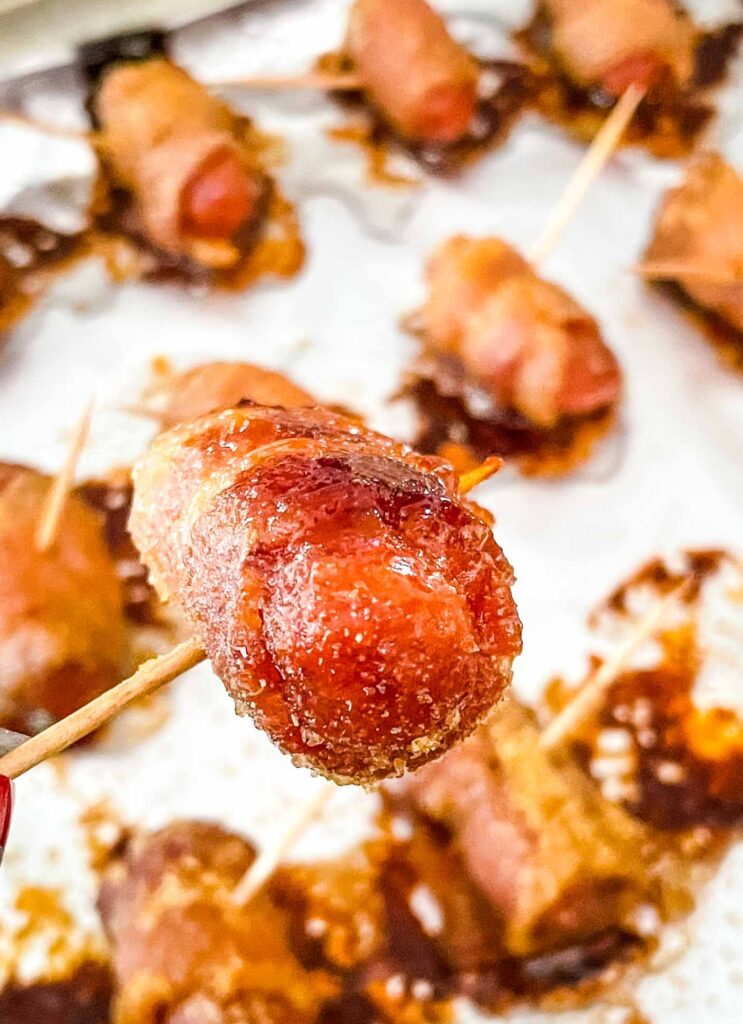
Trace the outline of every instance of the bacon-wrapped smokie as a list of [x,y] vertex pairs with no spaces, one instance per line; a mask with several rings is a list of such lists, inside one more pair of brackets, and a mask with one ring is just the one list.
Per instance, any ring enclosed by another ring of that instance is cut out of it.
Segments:
[[440,15],[424,0],[355,0],[350,13],[345,49],[366,91],[385,119],[402,137],[415,141],[438,143],[454,143],[468,133],[476,112],[479,66],[466,49],[453,39]]
[[515,956],[533,955],[578,942],[619,926],[643,894],[649,880],[641,852],[648,839],[642,827],[602,797],[571,759],[540,750],[538,730],[529,711],[507,698],[489,721],[462,745],[412,777],[407,786],[423,815],[450,828],[456,847],[472,879],[503,921],[504,946]]
[[121,589],[114,564],[107,549],[100,519],[75,495],[67,497],[53,546],[47,551],[38,550],[36,535],[51,479],[26,467],[0,464],[0,726],[24,732],[35,732],[82,706],[121,679],[125,642]]
[[696,303],[721,317],[739,331],[743,331],[743,177],[716,153],[704,153],[688,165],[683,182],[668,192],[661,204],[650,243],[644,255],[640,270],[646,278],[674,282]]
[[334,994],[337,984],[324,971],[304,969],[291,950],[288,918],[265,891],[255,896],[246,909],[231,902],[230,894],[255,857],[249,843],[215,825],[185,822],[172,824],[154,834],[131,843],[120,861],[114,863],[101,888],[98,905],[113,951],[113,966],[117,985],[112,1017],[113,1024],[311,1024],[317,1019],[324,1002]]
[[621,394],[621,373],[615,357],[602,340],[597,322],[559,287],[540,278],[520,254],[501,239],[456,236],[443,243],[431,257],[427,269],[429,293],[422,311],[420,329],[425,353],[460,365],[469,389],[478,392],[479,416],[488,416],[484,406],[490,401],[494,414],[513,413],[539,428],[550,428],[566,417],[582,416],[616,404]]
[[155,245],[170,253],[186,255],[208,266],[220,267],[232,265],[240,255],[234,240],[249,227],[258,213],[266,182],[241,137],[238,116],[179,67],[164,59],[153,58],[145,61],[115,64],[105,73],[95,96],[95,108],[102,134],[103,154],[113,181],[133,195],[144,232]]
[[589,88],[597,87],[613,95],[620,95],[633,83],[649,88],[663,76],[668,74],[677,85],[684,86],[692,75],[697,34],[691,19],[670,0],[542,0],[542,7],[548,13],[551,23],[551,45],[565,72],[581,86]]
[[167,370],[159,375],[143,395],[146,410],[158,418],[164,430],[206,414],[236,406],[245,399],[261,405],[281,406],[285,408],[309,407],[318,404],[314,398],[284,375],[247,362],[233,361],[216,361],[196,366],[181,373]]
[[459,494],[456,476],[445,462],[424,456],[324,409],[294,410],[248,406],[206,417],[159,436],[136,470],[131,532],[159,592],[183,605],[240,714],[249,714],[294,759],[340,781],[367,782],[417,767],[471,732],[500,697],[510,681],[512,660],[520,648],[520,625],[511,593],[512,571],[486,524]]

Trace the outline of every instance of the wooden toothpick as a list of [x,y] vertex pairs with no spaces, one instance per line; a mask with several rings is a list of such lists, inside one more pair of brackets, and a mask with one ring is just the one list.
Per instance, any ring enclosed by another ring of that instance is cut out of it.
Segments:
[[35,537],[37,549],[42,553],[50,549],[56,537],[62,516],[66,499],[73,485],[78,462],[87,441],[94,405],[92,399],[86,407],[71,436],[66,458],[61,470],[53,480],[46,497]]
[[130,677],[63,719],[34,736],[0,759],[0,775],[16,778],[45,760],[59,753],[94,731],[132,702],[151,693],[205,659],[206,655],[197,640],[191,638],[164,655],[147,661]]
[[625,91],[596,135],[563,193],[556,207],[548,219],[542,232],[529,253],[530,262],[536,267],[540,267],[552,253],[588,191],[612,155],[646,92],[645,88],[633,83]]
[[273,74],[256,75],[210,83],[209,86],[218,88],[237,87],[264,91],[316,90],[321,91],[358,91],[364,88],[364,83],[358,75],[351,73],[341,73],[335,74],[319,72],[305,72],[293,74],[279,75]]
[[737,273],[731,268],[722,268],[685,265],[682,260],[649,260],[636,265],[635,272],[645,278],[658,280],[682,278],[691,278],[714,284],[725,285],[743,285],[743,274]]
[[22,112],[9,110],[0,110],[0,121],[26,126],[48,135],[73,140],[84,141],[94,146],[100,144],[100,132],[81,129],[66,128],[62,126],[40,121]]
[[571,701],[560,711],[541,733],[539,742],[541,747],[547,750],[553,750],[563,745],[598,708],[604,695],[624,669],[632,656],[655,632],[662,621],[678,603],[690,583],[687,579],[654,605],[641,620],[614,656],[603,663],[578,691]]
[[334,784],[327,782],[323,788],[299,807],[286,828],[276,842],[264,848],[236,886],[231,895],[232,902],[239,906],[245,906],[257,895],[307,828],[319,818],[335,789]]

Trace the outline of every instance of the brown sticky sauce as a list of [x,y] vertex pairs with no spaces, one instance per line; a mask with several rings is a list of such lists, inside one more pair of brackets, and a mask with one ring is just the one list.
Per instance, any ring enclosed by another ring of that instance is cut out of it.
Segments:
[[160,602],[154,590],[148,581],[148,571],[142,562],[128,530],[128,522],[133,494],[133,487],[129,470],[120,470],[112,473],[105,479],[91,480],[80,485],[76,490],[78,496],[102,516],[105,540],[115,564],[123,589],[125,614],[132,623],[139,625],[161,625]]
[[5,1024],[108,1024],[113,982],[109,967],[94,960],[86,960],[69,976],[59,980],[42,982],[27,985],[13,983],[0,992],[0,1020]]
[[412,368],[400,394],[413,400],[418,414],[418,424],[413,446],[424,454],[437,454],[449,460],[459,472],[466,472],[493,454],[516,463],[523,474],[531,476],[560,476],[568,473],[587,460],[596,446],[615,425],[617,412],[611,406],[583,416],[566,417],[550,428],[537,427],[515,412],[495,410],[488,416],[476,416],[469,409],[464,396],[467,383],[459,360],[448,357],[427,357]]
[[673,301],[691,321],[696,329],[702,332],[705,337],[714,347],[723,363],[739,373],[743,373],[743,332],[729,321],[714,311],[699,304],[678,283],[669,281],[653,282],[653,286]]
[[101,872],[123,849],[130,835],[130,831],[124,824],[116,808],[109,800],[104,798],[87,807],[82,813],[78,820],[87,850],[90,868],[95,872]]
[[[652,88],[637,110],[622,139],[621,145],[642,145],[659,158],[679,158],[688,154],[716,111],[707,92],[722,83],[743,34],[743,24],[730,24],[709,32],[698,32],[695,56],[695,70],[688,85],[681,87],[669,75],[661,78]],[[617,99],[599,88],[592,89],[579,86],[565,73],[551,47],[551,18],[541,4],[529,24],[513,35],[526,54],[533,77],[531,104],[540,114],[563,127],[583,141],[588,142],[597,134]]]
[[28,312],[34,302],[41,298],[56,273],[69,268],[71,264],[86,253],[86,240],[83,234],[67,235],[56,232],[28,218],[9,216],[0,216],[0,333],[9,329]]
[[55,981],[61,978],[67,978],[85,961],[97,958],[98,951],[93,940],[81,934],[77,928],[73,916],[65,904],[63,891],[52,887],[36,885],[23,888],[15,896],[14,911],[21,916],[21,923],[10,932],[11,943],[3,953],[1,966],[3,975],[11,979],[10,984],[19,977],[19,970],[27,954],[37,955],[40,949],[44,952],[44,981]]
[[[368,177],[373,183],[390,186],[416,184],[389,169],[389,163],[392,151],[403,151],[427,171],[444,176],[456,174],[468,164],[505,141],[519,113],[526,104],[533,88],[530,72],[522,65],[510,61],[477,59],[483,80],[493,76],[495,85],[479,98],[472,128],[466,136],[452,143],[427,143],[405,138],[389,124],[378,109],[370,103],[364,92],[333,92],[333,96],[345,109],[362,115],[362,121],[329,130],[331,138],[360,144],[366,152]],[[321,57],[315,65],[319,72],[335,75],[353,73],[353,63],[341,52],[331,52]]]
[[[659,830],[676,834],[681,842],[690,842],[689,832],[696,829],[700,847],[719,847],[722,832],[743,826],[743,720],[729,708],[715,707],[703,710],[695,705],[693,691],[704,657],[697,634],[695,614],[703,582],[718,571],[727,557],[721,550],[688,552],[685,571],[671,571],[659,559],[649,562],[621,588],[611,594],[604,608],[615,616],[627,613],[627,595],[636,588],[649,588],[661,596],[673,591],[684,580],[690,581],[683,595],[686,611],[683,622],[658,634],[662,655],[651,667],[622,671],[608,691],[597,714],[577,733],[573,747],[576,756],[590,771],[599,760],[606,769],[607,757],[605,745],[606,729],[624,738],[611,788],[630,813]],[[553,680],[545,697],[550,710],[559,710],[575,692],[560,680]],[[712,830],[705,840],[704,830]]]

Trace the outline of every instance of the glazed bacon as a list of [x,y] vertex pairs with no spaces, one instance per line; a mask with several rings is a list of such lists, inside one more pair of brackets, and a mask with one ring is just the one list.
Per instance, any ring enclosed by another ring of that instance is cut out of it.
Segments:
[[697,35],[693,22],[669,0],[544,0],[543,6],[551,18],[551,44],[565,72],[583,87],[598,87],[615,96],[620,95],[633,83],[650,88],[663,75],[670,75],[677,85],[686,85],[694,70],[694,57]]
[[466,50],[452,38],[443,19],[425,0],[355,0],[351,10],[346,41],[346,51],[368,94],[388,123],[405,138],[417,141],[440,143],[454,143],[468,133],[476,111],[479,70],[476,62]]
[[183,70],[165,59],[153,58],[145,61],[115,64],[106,72],[95,96],[95,109],[102,133],[104,159],[115,183],[133,195],[145,234],[157,246],[170,253],[185,255],[214,268],[233,265],[240,255],[234,239],[247,230],[258,214],[266,182],[241,140],[237,116]]
[[469,875],[503,921],[503,943],[514,956],[530,956],[583,941],[612,928],[619,928],[650,882],[641,852],[648,839],[642,827],[602,797],[573,761],[539,749],[539,733],[531,714],[514,700],[506,698],[492,718],[465,743],[411,778],[407,786],[422,814],[450,829]]
[[291,950],[288,918],[265,891],[258,894],[245,909],[230,902],[230,894],[255,857],[248,842],[214,825],[186,822],[169,825],[161,831],[130,844],[121,860],[114,863],[99,893],[98,908],[113,949],[113,967],[117,984],[111,1024],[314,1024],[324,1003],[335,992],[336,984],[324,971],[304,969]]
[[248,406],[206,417],[159,436],[135,471],[135,494],[130,529],[158,591],[183,605],[240,714],[248,714],[296,761],[343,782],[367,782],[412,769],[444,752],[482,721],[510,683],[512,658],[519,652],[521,629],[511,592],[512,571],[487,526],[459,494],[456,478],[447,463],[424,456],[324,409],[293,410]]
[[0,726],[23,732],[33,733],[74,711],[120,680],[125,642],[121,591],[114,564],[106,547],[101,523],[95,513],[74,495],[67,498],[54,547],[44,553],[38,551],[35,537],[50,479],[29,468],[0,464]]
[[247,362],[216,361],[197,366],[179,373],[168,369],[160,374],[144,394],[144,405],[148,412],[156,416],[164,429],[195,419],[200,416],[236,406],[245,399],[261,405],[281,406],[285,408],[309,407],[317,404],[313,397],[282,374]]
[[648,278],[676,283],[698,305],[715,313],[739,331],[743,331],[743,178],[717,153],[704,153],[688,164],[683,182],[669,191],[661,205],[650,242],[639,270]]
[[515,249],[498,238],[475,239],[456,235],[437,248],[427,267],[429,294],[422,312],[421,333],[426,351],[458,361],[471,386],[479,388],[498,409],[512,411],[538,427],[549,428],[565,417],[584,415],[617,403],[621,392],[621,375],[617,361],[602,339],[596,321],[557,286],[541,279]]

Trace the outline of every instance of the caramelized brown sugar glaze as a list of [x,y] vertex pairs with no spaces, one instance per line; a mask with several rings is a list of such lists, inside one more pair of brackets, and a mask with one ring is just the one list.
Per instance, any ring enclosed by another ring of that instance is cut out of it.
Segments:
[[[659,158],[679,158],[689,153],[714,114],[714,106],[708,92],[723,82],[730,62],[735,56],[743,31],[743,23],[729,25],[707,32],[697,29],[693,55],[694,69],[687,83],[681,84],[668,72],[657,76],[623,136],[623,145],[643,145]],[[599,87],[593,89],[577,83],[565,70],[551,46],[552,22],[545,5],[540,4],[530,24],[515,34],[516,41],[522,46],[532,72],[534,85],[531,102],[538,112],[567,129],[571,133],[587,143],[596,135],[617,98]]]
[[[318,408],[289,410],[248,405],[194,421],[160,436],[135,472],[135,496],[130,529],[159,590],[184,606],[240,713],[252,715],[283,750],[299,761],[343,781],[370,781],[420,765],[472,731],[497,701],[510,680],[511,661],[520,648],[520,626],[511,594],[512,571],[484,522],[458,493],[457,478],[447,463],[418,454],[339,415]],[[191,541],[185,550],[181,540],[186,523]]]

